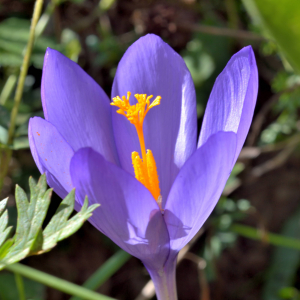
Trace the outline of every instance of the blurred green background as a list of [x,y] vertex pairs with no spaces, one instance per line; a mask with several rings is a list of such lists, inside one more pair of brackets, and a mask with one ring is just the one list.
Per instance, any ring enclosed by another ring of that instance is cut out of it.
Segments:
[[[44,3],[43,11],[36,32],[38,37],[35,43],[21,104],[16,122],[17,127],[13,146],[14,150],[0,198],[9,197],[9,213],[11,225],[16,223],[16,212],[13,186],[17,183],[28,192],[28,176],[38,178],[39,174],[29,151],[27,135],[29,118],[33,116],[43,116],[40,95],[43,56],[47,47],[55,48],[76,62],[99,83],[109,96],[118,62],[130,44],[146,33],[155,33],[161,37],[183,57],[192,75],[197,93],[197,109],[200,129],[206,103],[216,77],[222,70],[232,55],[244,46],[251,44],[255,52],[259,73],[259,93],[253,123],[244,148],[215,210],[178,266],[177,279],[179,299],[194,300],[257,300],[300,299],[300,86],[300,0],[167,0],[163,1],[145,0],[49,0]],[[35,2],[31,0],[0,0],[0,149],[6,142],[16,83],[29,33],[30,22]],[[81,285],[106,261],[120,249],[87,222],[75,235],[59,244],[54,250],[41,256],[26,259],[24,263],[30,266]],[[150,296],[140,293],[150,278],[143,266],[136,258],[118,257],[119,265],[95,287],[101,293],[120,299],[148,300]],[[27,299],[63,300],[71,297],[33,281],[25,280]],[[16,300],[18,296],[14,275],[3,270],[0,274],[0,300]],[[46,222],[50,219],[61,200],[54,195]]]

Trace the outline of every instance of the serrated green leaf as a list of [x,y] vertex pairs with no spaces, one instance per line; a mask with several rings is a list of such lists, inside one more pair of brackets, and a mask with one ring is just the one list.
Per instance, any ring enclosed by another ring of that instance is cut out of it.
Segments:
[[38,233],[35,239],[33,244],[32,245],[30,250],[30,254],[34,254],[39,253],[40,249],[42,249],[44,241],[42,227],[38,232]]
[[40,254],[48,251],[55,246],[57,242],[68,237],[80,228],[84,222],[90,217],[92,212],[98,205],[95,204],[89,207],[87,197],[85,200],[81,210],[74,216],[70,220],[69,218],[74,208],[75,198],[75,190],[72,190],[62,202],[51,220],[43,232],[42,227],[49,206],[52,193],[52,189],[47,189],[46,177],[44,173],[40,178],[37,184],[32,178],[29,179],[30,193],[30,202],[23,189],[16,185],[16,190],[15,195],[18,213],[16,233],[12,239],[7,240],[11,227],[7,228],[8,220],[8,216],[5,210],[7,199],[0,202],[0,270],[9,264],[14,263],[30,255]]
[[99,204],[95,204],[91,206],[86,210],[84,212],[83,208],[81,211],[68,221],[67,225],[63,228],[59,237],[58,241],[60,241],[68,237],[77,231],[83,224],[92,214],[92,211],[96,209],[96,208],[100,206]]
[[8,223],[8,213],[9,212],[5,211],[0,218],[0,248],[2,245],[6,240],[8,236],[11,231],[12,227],[7,227]]
[[30,224],[28,224],[27,219],[27,212],[29,204],[27,196],[23,189],[21,189],[17,184],[15,193],[16,199],[16,204],[18,212],[18,221],[16,231],[15,240],[15,244],[18,244],[23,241],[26,240],[26,236],[29,229]]
[[72,212],[74,208],[74,204],[75,190],[72,190],[63,201],[62,201],[55,214],[47,226],[44,231],[44,235],[49,237],[53,235],[59,234],[60,230],[63,228]]
[[0,269],[1,269],[1,265],[2,261],[1,260],[3,260],[6,256],[6,255],[9,251],[9,250],[11,247],[14,241],[12,240],[14,239],[10,239],[6,241],[0,249]]
[[2,233],[1,231],[0,238],[0,247],[2,247],[4,243],[10,235],[10,234],[12,230],[12,226],[9,227],[7,227]]
[[6,198],[1,201],[0,202],[0,216],[1,216],[5,209],[8,201],[8,198]]
[[8,220],[8,215],[7,210],[1,215],[0,220],[0,235],[1,237],[1,233],[7,228]]
[[0,201],[0,249],[4,243],[7,239],[11,231],[12,227],[7,227],[8,223],[8,214],[7,210],[5,210],[8,199],[9,198],[3,199],[5,200]]
[[91,212],[100,205],[94,204],[87,209],[88,203],[87,197],[85,200],[81,210],[73,217],[69,221],[68,219],[73,210],[74,206],[75,198],[75,190],[72,190],[68,195],[62,202],[56,212],[54,216],[47,226],[44,231],[44,240],[43,251],[47,251],[51,248],[55,246],[57,242],[62,240],[68,237],[77,231],[87,219],[91,216]]
[[16,188],[16,201],[18,212],[18,220],[14,244],[5,258],[8,263],[13,263],[17,258],[17,261],[29,255],[32,248],[36,248],[37,244],[35,243],[43,224],[50,202],[52,193],[52,189],[47,190],[46,176],[42,175],[36,185],[32,178],[29,179],[30,190],[31,198],[29,203],[25,193],[18,185]]

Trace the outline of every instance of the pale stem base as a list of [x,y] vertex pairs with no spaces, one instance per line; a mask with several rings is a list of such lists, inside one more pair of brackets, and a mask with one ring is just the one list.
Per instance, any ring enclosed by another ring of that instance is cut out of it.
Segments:
[[163,269],[159,271],[150,269],[145,265],[154,283],[155,288],[157,297],[158,300],[177,300],[176,279],[176,259],[172,262],[167,262],[167,263]]

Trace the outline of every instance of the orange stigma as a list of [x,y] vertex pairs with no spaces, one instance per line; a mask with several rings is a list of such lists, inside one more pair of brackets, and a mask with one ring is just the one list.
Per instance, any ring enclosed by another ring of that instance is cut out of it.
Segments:
[[139,140],[141,149],[142,159],[140,157],[138,152],[132,152],[132,162],[135,174],[136,179],[142,183],[151,193],[161,209],[161,199],[158,176],[157,172],[156,163],[152,151],[148,149],[146,150],[143,131],[143,122],[147,113],[151,108],[160,104],[161,97],[157,96],[150,105],[150,99],[154,96],[150,95],[148,98],[146,94],[136,94],[134,95],[138,102],[134,105],[130,105],[129,100],[131,93],[127,91],[127,97],[123,96],[122,99],[118,96],[113,98],[113,102],[110,104],[118,107],[117,113],[123,115],[135,126]]

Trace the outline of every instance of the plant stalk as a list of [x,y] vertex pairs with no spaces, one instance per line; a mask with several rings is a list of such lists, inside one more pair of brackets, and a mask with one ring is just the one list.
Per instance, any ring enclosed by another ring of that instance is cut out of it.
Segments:
[[30,279],[41,283],[49,287],[51,287],[65,293],[82,298],[88,300],[114,300],[114,299],[97,293],[72,283],[68,281],[64,280],[43,272],[24,265],[23,264],[15,263],[17,264],[7,265],[5,269],[23,276]]
[[163,269],[158,271],[157,270],[153,270],[145,265],[150,275],[155,287],[156,295],[158,300],[177,300],[176,279],[176,259],[167,262]]
[[[92,275],[83,285],[83,287],[84,287],[91,290],[95,290],[97,289],[108,279],[117,271],[130,259],[131,255],[126,252],[122,250],[120,250],[117,252],[111,257]],[[77,297],[73,297],[69,300],[82,300],[82,298]]]
[[10,147],[13,143],[15,128],[16,119],[19,107],[21,101],[24,88],[24,85],[29,66],[32,50],[35,38],[35,29],[40,16],[43,4],[43,0],[36,0],[32,19],[30,31],[29,38],[26,49],[21,68],[14,99],[14,104],[13,108],[11,112],[10,123],[8,133],[7,148],[0,151],[0,193],[3,187],[4,179],[8,173],[8,168],[12,153]]
[[23,279],[21,275],[17,273],[14,273],[15,277],[16,284],[18,291],[19,295],[19,299],[22,300],[26,300],[26,296],[24,288],[24,284]]
[[30,62],[30,59],[35,38],[35,30],[36,26],[41,14],[43,4],[43,0],[36,0],[32,20],[30,30],[29,38],[26,49],[21,68],[17,86],[15,95],[14,100],[14,105],[11,114],[7,145],[12,145],[13,141],[15,129],[15,123],[24,88],[24,85],[29,66]]

